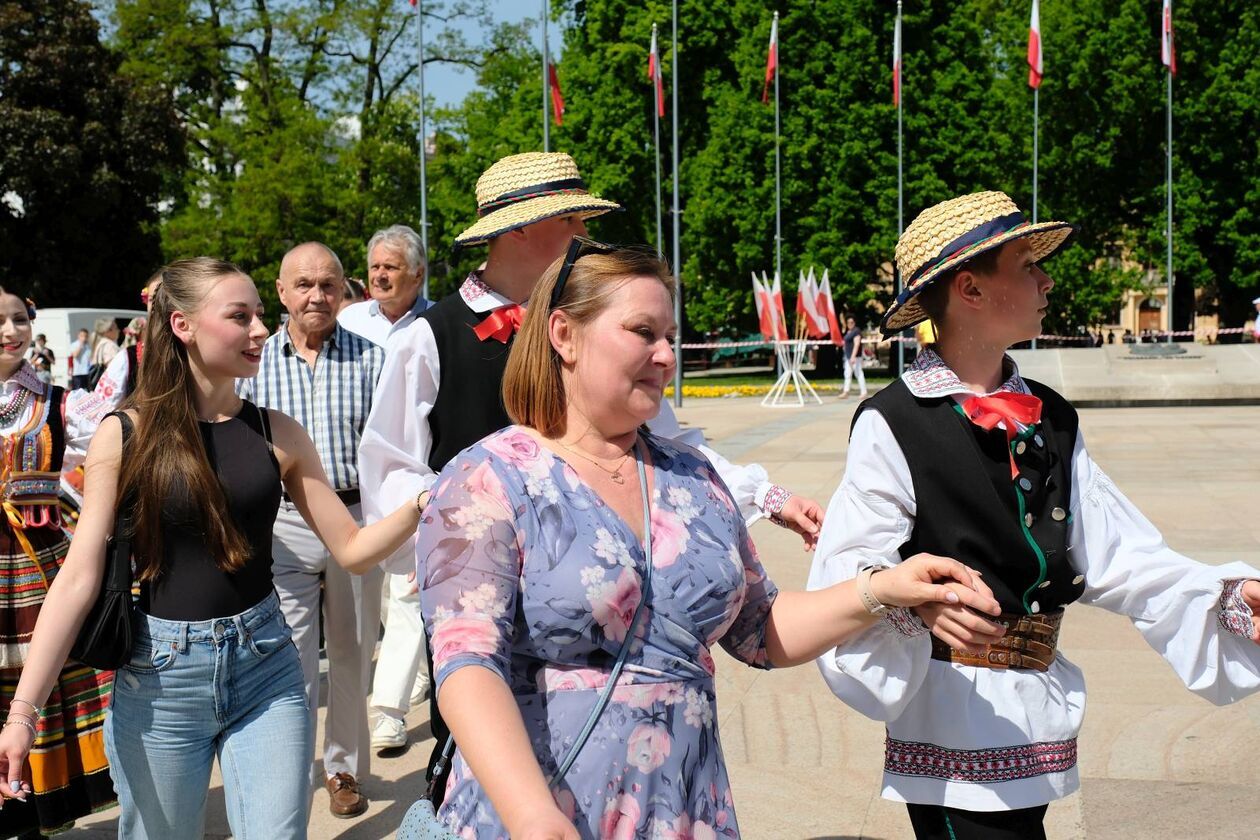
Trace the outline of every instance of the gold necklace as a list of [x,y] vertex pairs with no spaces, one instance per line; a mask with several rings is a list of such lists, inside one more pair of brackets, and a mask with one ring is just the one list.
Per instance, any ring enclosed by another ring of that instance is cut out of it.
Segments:
[[588,461],[607,474],[613,482],[623,486],[625,479],[621,474],[620,469],[624,464],[635,447],[632,445],[619,460],[615,468],[611,470],[604,466],[593,458],[580,451],[569,446],[559,439],[555,439],[557,443],[570,452]]

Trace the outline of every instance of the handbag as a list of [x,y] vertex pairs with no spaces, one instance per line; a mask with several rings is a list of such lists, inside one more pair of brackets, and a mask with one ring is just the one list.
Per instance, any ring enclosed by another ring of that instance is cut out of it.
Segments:
[[[132,506],[127,498],[117,504],[113,534],[106,540],[105,565],[102,587],[71,648],[71,658],[98,670],[116,670],[130,661],[133,644],[133,615],[131,546]],[[122,427],[123,451],[133,431],[131,419],[121,411],[106,415],[118,417]]]
[[[644,511],[644,550],[646,565],[642,594],[606,684],[574,744],[552,778],[547,781],[550,788],[558,786],[578,757],[610,699],[628,655],[630,646],[649,595],[653,565],[651,543],[651,515],[641,440],[636,458]],[[455,744],[453,737],[448,737],[440,757],[434,767],[433,777],[425,794],[412,805],[406,813],[396,834],[397,840],[459,840],[458,836],[451,833],[437,818],[432,801],[438,779],[442,777],[453,754]]]

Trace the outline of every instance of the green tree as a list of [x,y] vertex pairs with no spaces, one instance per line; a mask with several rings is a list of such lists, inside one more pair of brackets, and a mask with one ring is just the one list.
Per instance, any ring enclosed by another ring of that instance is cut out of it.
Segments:
[[0,124],[0,266],[6,286],[29,292],[44,305],[135,306],[138,287],[160,262],[157,204],[183,164],[183,134],[164,91],[121,74],[119,56],[102,46],[90,7],[79,0],[6,0],[0,3]]

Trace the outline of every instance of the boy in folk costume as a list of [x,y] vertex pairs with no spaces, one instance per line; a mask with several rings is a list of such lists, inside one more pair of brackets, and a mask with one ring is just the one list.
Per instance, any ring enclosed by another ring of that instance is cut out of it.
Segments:
[[1260,687],[1260,572],[1240,562],[1210,567],[1177,554],[1089,457],[1071,404],[1046,386],[1022,378],[1005,349],[1038,335],[1053,283],[1038,264],[1059,250],[1074,231],[1065,222],[1028,223],[1007,195],[989,191],[957,198],[924,210],[899,239],[895,258],[906,288],[884,317],[884,334],[896,333],[931,317],[940,335],[899,380],[862,405],[853,423],[845,475],[829,506],[810,577],[810,589],[874,573],[920,550],[955,558],[981,573],[976,588],[990,588],[1004,610],[999,621],[947,605],[886,610],[871,598],[867,608],[887,618],[856,639],[819,657],[820,669],[834,693],[863,714],[888,724],[883,797],[906,802],[918,838],[1039,838],[1047,803],[1077,789],[1076,744],[1086,701],[1081,671],[1055,649],[1064,607],[1076,600],[1125,614],[1191,690],[1217,704],[1235,702]]

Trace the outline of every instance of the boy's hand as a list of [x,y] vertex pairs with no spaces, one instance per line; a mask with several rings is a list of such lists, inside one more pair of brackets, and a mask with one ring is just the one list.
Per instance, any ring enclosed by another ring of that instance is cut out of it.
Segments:
[[1260,580],[1247,580],[1241,588],[1241,595],[1247,606],[1251,609],[1253,630],[1251,638],[1253,642],[1260,644]]
[[811,551],[816,547],[818,536],[823,519],[823,510],[817,502],[802,496],[793,494],[789,497],[776,517],[771,518],[773,522],[796,532],[803,536],[805,551]]
[[[999,640],[1007,632],[1004,625],[988,620],[980,614],[962,605],[936,602],[923,604],[912,608],[932,633],[952,648],[972,654],[985,654],[989,646]],[[973,589],[990,598],[994,597],[992,591],[976,572],[973,576]],[[960,583],[950,583],[946,586],[962,588]]]

